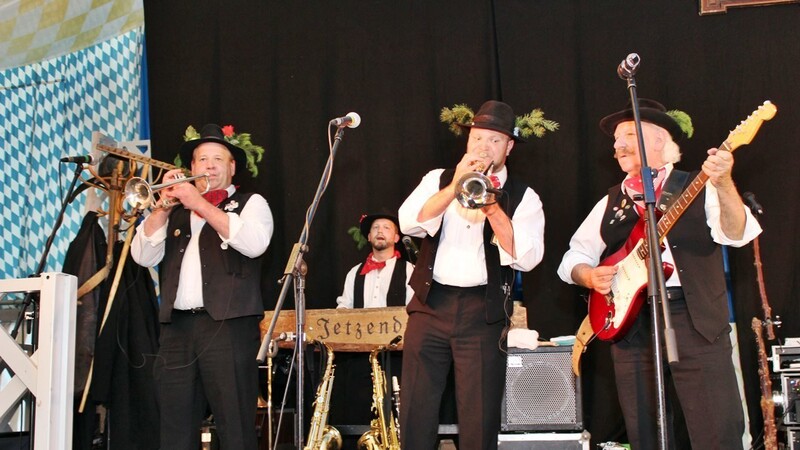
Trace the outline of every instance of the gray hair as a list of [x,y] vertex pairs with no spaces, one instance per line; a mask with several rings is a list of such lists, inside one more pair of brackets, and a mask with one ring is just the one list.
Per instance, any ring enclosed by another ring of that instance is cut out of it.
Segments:
[[663,151],[663,160],[668,163],[676,163],[680,161],[681,157],[681,153],[680,148],[678,144],[674,142],[671,135],[667,132],[665,132],[666,139],[664,144]]

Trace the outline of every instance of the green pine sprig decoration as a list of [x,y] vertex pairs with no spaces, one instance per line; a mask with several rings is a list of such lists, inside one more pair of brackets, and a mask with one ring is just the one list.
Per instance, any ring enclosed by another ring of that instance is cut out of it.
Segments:
[[666,112],[666,114],[673,118],[676,121],[683,132],[689,138],[693,137],[694,130],[691,118],[688,114],[683,111],[675,109],[677,110],[671,110]]
[[230,138],[226,137],[228,141],[244,150],[247,158],[247,167],[254,178],[258,176],[258,168],[257,164],[262,160],[265,149],[261,146],[252,143],[250,133],[233,134]]
[[[538,108],[533,110],[529,113],[515,118],[515,134],[518,133],[521,137],[527,138],[533,135],[540,138],[548,131],[554,131],[558,129],[559,123],[544,118],[544,112]],[[441,122],[448,124],[450,131],[459,137],[463,132],[462,125],[470,125],[474,117],[474,113],[471,108],[464,104],[457,104],[450,108],[445,107],[441,109],[440,118]]]
[[368,242],[366,238],[362,235],[359,226],[354,226],[348,229],[347,233],[351,235],[357,246],[357,249],[360,250],[366,246]]
[[[225,140],[230,143],[242,149],[245,153],[247,161],[247,168],[251,173],[253,177],[258,177],[258,168],[257,164],[262,160],[265,150],[262,146],[254,144],[252,142],[250,133],[235,133],[233,125],[227,125],[222,128]],[[201,138],[201,136],[193,126],[189,125],[186,130],[183,137],[184,141],[188,141]],[[182,162],[179,154],[174,160],[176,166],[182,167]]]
[[534,135],[539,138],[543,137],[547,131],[553,132],[559,128],[559,123],[554,121],[550,120],[544,118],[544,112],[540,109],[536,108],[529,113],[522,116],[516,116],[515,126],[519,129],[520,134],[524,139]]
[[457,104],[450,108],[445,107],[441,109],[440,118],[441,122],[449,124],[449,130],[459,137],[463,132],[461,125],[470,125],[474,117],[474,111],[465,104]]

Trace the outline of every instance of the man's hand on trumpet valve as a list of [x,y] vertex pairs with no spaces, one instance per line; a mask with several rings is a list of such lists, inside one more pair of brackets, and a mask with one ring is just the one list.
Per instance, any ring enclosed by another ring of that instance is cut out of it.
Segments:
[[[160,191],[161,197],[159,203],[163,204],[166,201],[169,207],[174,205],[180,202],[186,209],[195,210],[199,204],[198,202],[204,201],[200,192],[193,182],[185,182],[183,183],[177,183],[170,186],[166,187]],[[186,178],[183,169],[175,169],[167,172],[162,179],[163,183],[167,183]],[[206,182],[202,177],[194,182]]]
[[488,158],[488,154],[484,152],[475,154],[465,153],[460,161],[455,168],[455,172],[452,183],[455,183],[462,178],[465,174],[473,172],[483,172],[492,161]]

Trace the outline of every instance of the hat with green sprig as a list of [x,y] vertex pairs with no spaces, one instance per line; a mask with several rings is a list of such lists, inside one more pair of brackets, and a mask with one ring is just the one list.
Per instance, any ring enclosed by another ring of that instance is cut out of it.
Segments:
[[182,166],[185,160],[187,166],[191,164],[194,150],[201,144],[207,142],[214,142],[224,145],[231,153],[235,160],[238,174],[244,168],[248,169],[255,178],[258,174],[257,163],[261,161],[265,148],[252,143],[250,133],[236,133],[232,125],[221,127],[215,124],[205,124],[199,133],[191,125],[187,127],[184,136],[184,141],[175,160],[175,165]]
[[[361,215],[358,226],[353,226],[347,231],[351,236],[356,244],[357,248],[360,250],[369,244],[368,237],[374,222],[379,219],[385,219],[391,221],[395,226],[397,235],[401,238],[403,237],[400,227],[398,217],[383,208],[382,212],[370,214],[365,214]],[[403,244],[398,240],[393,247],[400,253],[402,259],[409,260],[408,253]]]
[[[656,101],[639,97],[638,101],[641,120],[647,122],[652,123],[667,130],[670,134],[676,143],[685,136],[691,138],[694,130],[690,116],[685,112],[678,110],[673,110],[667,111],[665,107],[660,103]],[[613,137],[616,128],[619,123],[634,120],[633,111],[630,100],[626,108],[605,117],[600,121],[600,128],[608,135]]]
[[503,102],[491,100],[484,103],[476,114],[466,104],[458,104],[450,108],[443,108],[440,114],[441,121],[450,125],[450,130],[457,135],[461,135],[464,128],[481,128],[493,130],[505,134],[517,142],[527,142],[527,138],[531,136],[541,137],[548,131],[554,131],[558,129],[559,123],[544,118],[543,110],[536,109],[522,116],[515,116],[511,107]]

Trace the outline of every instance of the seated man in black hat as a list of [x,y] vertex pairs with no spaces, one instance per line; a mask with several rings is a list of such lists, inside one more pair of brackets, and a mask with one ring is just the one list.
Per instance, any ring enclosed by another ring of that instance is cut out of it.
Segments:
[[[711,181],[675,224],[666,238],[662,259],[676,267],[666,284],[673,328],[675,332],[680,362],[670,365],[665,364],[667,380],[672,380],[685,415],[692,449],[741,449],[744,429],[742,406],[731,356],[729,316],[720,245],[742,246],[754,239],[762,229],[743,203],[732,179],[733,155],[728,151],[712,148],[701,168]],[[610,188],[607,195],[597,203],[571,239],[570,248],[563,257],[558,273],[564,282],[584,286],[602,295],[610,293],[618,264],[600,264],[624,245],[643,215],[641,162],[632,109],[628,108],[601,119],[600,128],[614,139],[614,157],[626,176],[622,183]],[[652,449],[658,447],[655,379],[650,314],[643,307],[625,335],[611,347],[619,396],[629,439],[633,449]],[[683,176],[686,181],[678,185],[677,194],[694,178],[673,168],[681,156],[677,142],[685,134],[691,137],[691,121],[685,113],[667,112],[663,105],[652,100],[640,99],[643,138],[648,165],[659,171],[653,183],[657,194],[664,188],[670,191],[675,178]]]
[[[459,114],[442,114],[443,121],[448,116],[467,118],[463,122],[456,118],[451,131],[470,130],[465,153],[454,170],[437,169],[428,173],[399,209],[400,228],[404,234],[424,238],[410,283],[416,293],[407,308],[409,314],[404,341],[400,424],[403,450],[432,449],[436,445],[440,404],[451,366],[454,372],[460,449],[496,449],[506,365],[503,336],[512,309],[511,290],[515,270],[530,271],[542,260],[544,249],[544,215],[539,195],[509,173],[505,163],[516,143],[525,142],[524,136],[535,132],[529,125],[556,127],[554,122],[535,119],[536,123],[522,123],[525,118],[516,118],[510,106],[499,101],[487,101],[474,116],[461,105]],[[456,188],[463,176],[488,169],[496,201],[476,202],[468,207],[457,201]],[[524,117],[542,117],[540,112]]]
[[[362,217],[359,225],[361,237],[365,238],[371,247],[371,251],[364,261],[354,266],[346,275],[343,292],[337,299],[337,308],[378,308],[390,306],[405,306],[414,294],[408,283],[414,266],[404,258],[398,219],[391,214],[371,214]],[[336,356],[336,380],[332,393],[330,422],[334,424],[369,425],[374,416],[372,409],[372,374],[368,354],[339,352]],[[393,376],[400,376],[401,353],[392,351],[391,358],[385,358],[380,362],[389,384]],[[395,336],[388,336],[385,345]]]
[[394,306],[405,306],[411,299],[413,291],[408,284],[414,266],[401,257],[399,222],[396,217],[388,214],[373,214],[362,217],[360,224],[360,232],[370,245],[372,250],[365,261],[353,267],[346,276],[342,295],[337,298],[337,308],[362,308]]
[[[139,225],[130,250],[137,264],[150,267],[159,264],[161,293],[160,320],[161,324],[159,357],[154,365],[161,416],[161,449],[196,450],[200,447],[200,426],[210,406],[222,449],[256,449],[258,444],[255,430],[258,390],[258,368],[256,356],[260,346],[259,323],[264,315],[260,289],[261,257],[269,245],[273,231],[272,215],[266,200],[261,195],[240,193],[232,183],[233,176],[249,168],[246,150],[259,153],[252,160],[257,160],[264,149],[250,144],[249,135],[235,134],[231,126],[206,125],[199,134],[190,126],[179,154],[184,165],[189,163],[193,175],[208,173],[207,179],[197,179],[196,184],[180,183],[162,190],[162,199],[178,200],[183,206],[156,209]],[[166,172],[162,181],[167,182],[180,178],[182,169]],[[208,193],[200,195],[208,185]]]

